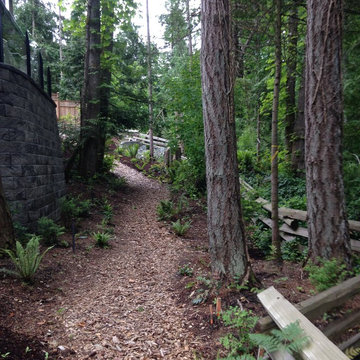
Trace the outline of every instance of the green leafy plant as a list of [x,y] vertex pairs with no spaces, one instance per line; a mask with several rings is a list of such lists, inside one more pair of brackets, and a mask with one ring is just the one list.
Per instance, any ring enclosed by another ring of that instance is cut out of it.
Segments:
[[105,154],[103,160],[102,169],[101,169],[103,173],[108,173],[112,171],[115,167],[115,156],[110,154]]
[[108,223],[110,222],[113,216],[113,208],[109,201],[107,200],[105,200],[102,206],[102,212],[104,216],[104,218],[107,222]]
[[112,177],[107,177],[107,181],[109,185],[112,190],[117,191],[125,188],[127,184],[127,182],[125,178],[116,176],[110,176]]
[[187,276],[191,277],[193,274],[193,270],[190,266],[190,264],[184,264],[183,266],[179,267],[178,272],[179,275],[183,276]]
[[191,222],[189,221],[187,221],[183,223],[182,224],[179,218],[176,222],[172,222],[172,228],[174,231],[176,235],[181,236],[185,235],[185,234],[189,229],[191,225]]
[[309,272],[309,277],[310,281],[315,287],[318,293],[338,284],[344,280],[348,274],[348,272],[346,269],[346,265],[342,263],[336,258],[329,260],[318,258],[317,257],[318,265],[315,264],[310,261],[308,265],[304,269]]
[[[290,324],[281,330],[275,329],[271,331],[271,334],[250,334],[249,338],[253,345],[260,347],[264,349],[269,353],[277,351],[285,351],[293,355],[300,352],[307,344],[310,338],[305,335],[303,330],[299,327],[299,321]],[[249,360],[252,358],[248,358]]]
[[158,220],[170,220],[174,215],[176,211],[175,212],[175,208],[173,202],[169,200],[161,200],[156,209],[158,218]]
[[33,235],[27,244],[25,249],[19,241],[16,242],[16,250],[14,253],[12,250],[4,249],[3,250],[10,258],[15,266],[16,270],[12,271],[6,269],[2,269],[2,271],[18,276],[26,282],[31,283],[33,280],[34,276],[40,265],[41,261],[45,255],[52,247],[47,248],[41,255],[39,247],[40,237]]
[[225,348],[229,351],[228,356],[234,356],[246,353],[250,353],[253,347],[253,343],[250,338],[250,333],[253,331],[257,321],[258,321],[258,317],[254,316],[253,315],[251,310],[244,310],[237,307],[231,307],[227,310],[222,312],[221,318],[222,318],[224,325],[233,330],[220,339],[220,341]]
[[111,239],[111,235],[107,233],[101,232],[95,232],[97,233],[93,233],[93,237],[96,243],[96,247],[97,246],[101,248],[108,248],[109,246],[109,242]]
[[138,143],[134,143],[124,148],[123,152],[124,156],[128,157],[132,159],[136,158],[140,145]]
[[88,217],[90,214],[92,203],[90,199],[84,200],[80,200],[78,197],[76,198],[65,196],[60,201],[60,206],[63,220],[66,227],[70,227],[73,220],[77,221],[81,217]]
[[295,240],[283,242],[281,245],[281,252],[283,260],[291,261],[294,262],[298,262],[303,261],[306,257],[308,251],[307,244],[307,239],[296,238]]
[[46,217],[41,217],[37,222],[37,234],[42,238],[43,242],[47,245],[57,245],[58,243],[58,237],[64,234],[65,228],[58,225],[51,219]]

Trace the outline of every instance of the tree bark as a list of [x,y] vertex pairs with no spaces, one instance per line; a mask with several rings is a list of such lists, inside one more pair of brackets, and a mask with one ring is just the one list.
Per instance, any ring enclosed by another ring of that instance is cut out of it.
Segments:
[[202,0],[201,5],[202,17],[202,39],[201,58],[203,111],[205,142],[208,216],[208,230],[210,249],[212,273],[215,278],[233,279],[237,278],[241,280],[247,273],[249,266],[246,248],[244,226],[242,218],[240,199],[240,190],[236,149],[235,121],[234,112],[234,69],[231,22],[230,0]]
[[154,156],[153,133],[153,91],[152,76],[151,49],[150,30],[149,13],[149,9],[148,0],[146,0],[146,7],[147,29],[147,49],[148,55],[147,59],[148,63],[148,93],[149,123],[149,127],[150,149],[150,157],[152,160]]
[[281,262],[281,253],[279,231],[278,199],[278,154],[279,150],[278,141],[278,118],[279,98],[281,74],[281,0],[275,0],[276,17],[275,24],[275,70],[274,93],[273,98],[272,121],[272,136],[271,159],[271,191],[272,213],[272,243],[274,251],[274,256],[278,262]]
[[293,130],[293,138],[291,144],[291,157],[292,171],[300,175],[302,174],[305,167],[305,119],[304,115],[305,97],[305,67],[301,77],[300,83],[300,87],[298,97],[297,113],[295,117],[295,122]]
[[7,248],[14,248],[15,242],[15,238],[12,220],[10,212],[5,198],[2,184],[1,175],[0,176],[0,249]]
[[87,47],[84,74],[84,83],[82,105],[82,115],[81,132],[83,147],[80,156],[80,174],[83,176],[93,176],[99,169],[97,168],[98,144],[98,126],[100,107],[99,95],[100,77],[100,0],[88,0],[87,29]]
[[350,266],[351,254],[348,223],[345,210],[344,187],[342,173],[342,148],[343,114],[342,73],[341,65],[342,53],[343,5],[342,0],[308,0],[306,67],[305,139],[307,196],[309,243],[310,255],[314,261],[318,257],[329,259],[335,257],[343,261]]
[[297,14],[297,2],[292,2],[289,15],[288,26],[288,50],[286,62],[287,68],[286,91],[286,96],[285,100],[286,104],[285,129],[285,147],[290,157],[292,147],[293,137],[296,115],[296,82],[297,54],[298,32],[298,24],[299,22]]

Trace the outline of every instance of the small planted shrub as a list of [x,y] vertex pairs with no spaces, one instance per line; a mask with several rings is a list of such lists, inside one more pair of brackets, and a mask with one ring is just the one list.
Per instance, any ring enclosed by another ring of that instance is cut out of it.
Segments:
[[57,245],[58,243],[58,237],[65,233],[64,232],[65,228],[58,225],[51,219],[46,217],[42,217],[38,220],[37,225],[37,233],[41,238],[45,245]]
[[110,222],[113,216],[113,208],[111,204],[110,204],[108,200],[105,200],[102,207],[102,212],[104,216],[105,221],[108,223]]
[[52,247],[47,248],[41,255],[39,247],[40,237],[33,235],[29,241],[24,248],[18,240],[16,243],[16,250],[14,253],[12,250],[4,249],[3,251],[8,255],[15,266],[16,270],[12,271],[6,269],[2,269],[2,271],[15,275],[19,277],[23,280],[28,283],[32,282],[35,274],[38,269],[41,262],[44,256]]
[[191,277],[193,274],[193,270],[190,266],[190,264],[186,264],[178,268],[178,274],[182,276],[187,276]]
[[173,202],[168,200],[161,200],[156,209],[158,217],[158,220],[170,220],[173,216],[175,214],[175,210]]
[[108,248],[109,246],[109,241],[111,240],[111,236],[109,233],[101,232],[97,232],[92,234],[95,241],[97,247],[104,248]]
[[121,189],[125,188],[127,184],[126,179],[122,177],[114,176],[115,177],[111,177],[107,178],[108,183],[111,189],[115,191],[121,190]]
[[346,265],[342,263],[336,258],[329,260],[317,258],[319,265],[316,265],[311,262],[304,269],[309,272],[309,277],[310,281],[315,287],[318,293],[338,284],[344,280],[348,274],[348,272],[346,269]]
[[78,198],[67,197],[63,197],[60,202],[60,206],[63,220],[66,227],[70,227],[73,220],[77,221],[81,217],[87,217],[90,215],[90,211],[92,206],[91,200],[83,200],[83,201]]
[[131,158],[131,159],[136,158],[140,145],[136,143],[129,145],[128,147],[124,148],[123,152],[124,156]]
[[176,222],[172,222],[172,228],[176,235],[180,236],[184,236],[185,234],[189,229],[191,225],[191,222],[189,221],[182,223],[181,222],[179,218]]

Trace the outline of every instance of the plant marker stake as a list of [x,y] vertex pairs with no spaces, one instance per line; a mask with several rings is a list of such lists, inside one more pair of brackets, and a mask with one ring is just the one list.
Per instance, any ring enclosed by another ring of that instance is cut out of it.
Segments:
[[213,325],[213,305],[211,304],[209,305],[210,313],[210,325]]
[[73,220],[71,225],[72,231],[72,245],[73,253],[75,253],[75,240],[76,230],[74,221]]
[[216,314],[218,318],[220,318],[221,308],[221,298],[218,297],[216,301]]

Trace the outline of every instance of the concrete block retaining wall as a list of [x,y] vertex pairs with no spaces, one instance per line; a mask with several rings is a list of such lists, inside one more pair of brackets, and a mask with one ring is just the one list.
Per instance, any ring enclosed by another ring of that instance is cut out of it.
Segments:
[[0,64],[0,171],[6,198],[13,214],[13,219],[33,229],[37,219],[43,216],[51,217],[55,220],[60,219],[59,199],[65,195],[65,185],[63,161],[56,117],[56,105],[46,93],[29,77],[24,73],[9,65]]

